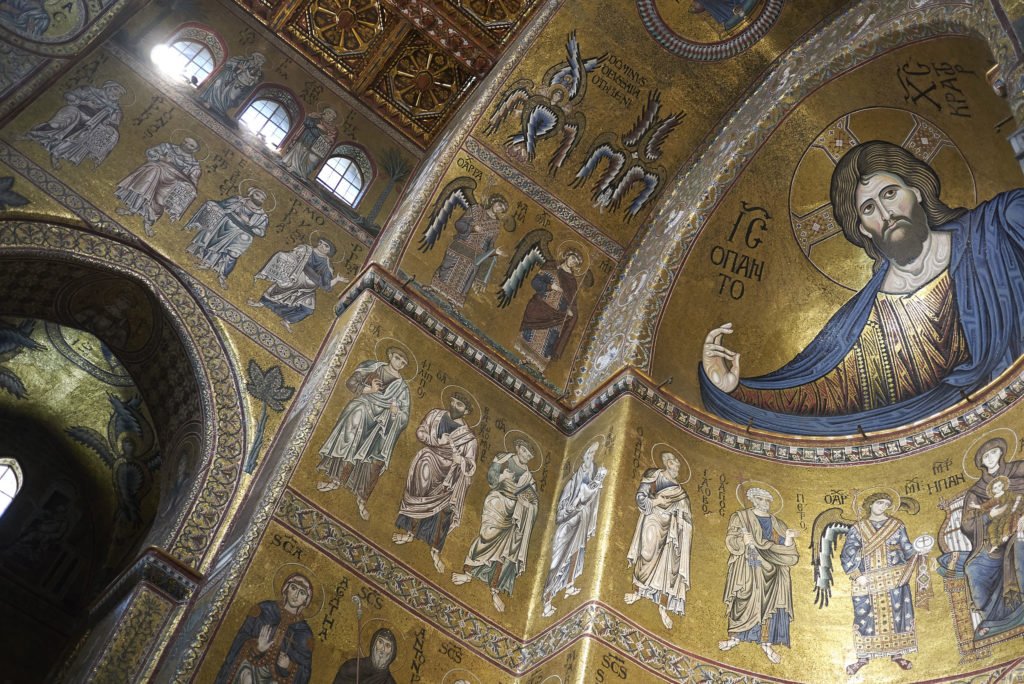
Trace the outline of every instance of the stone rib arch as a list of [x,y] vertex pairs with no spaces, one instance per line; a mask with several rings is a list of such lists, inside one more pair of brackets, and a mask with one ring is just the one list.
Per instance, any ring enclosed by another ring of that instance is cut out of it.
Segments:
[[[670,190],[661,199],[644,234],[616,277],[616,284],[606,292],[589,327],[573,375],[573,391],[576,402],[589,395],[626,367],[650,368],[661,316],[686,257],[711,215],[766,140],[799,104],[822,84],[836,78],[897,47],[940,36],[973,36],[983,39],[1006,73],[1016,73],[1020,65],[1013,41],[987,3],[945,2],[938,0],[902,0],[898,2],[870,2],[847,11],[780,57],[742,103],[723,119],[719,131],[744,131],[742,135],[713,135],[695,163],[678,171]],[[1016,113],[1022,105],[1015,101],[1010,104]],[[643,278],[644,286],[634,286]]]

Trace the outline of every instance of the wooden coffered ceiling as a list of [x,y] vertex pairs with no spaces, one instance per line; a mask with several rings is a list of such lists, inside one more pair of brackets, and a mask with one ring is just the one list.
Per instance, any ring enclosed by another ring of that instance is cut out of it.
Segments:
[[300,52],[329,77],[347,89],[419,145],[426,148],[478,82],[488,73],[540,0],[234,0],[263,24]]

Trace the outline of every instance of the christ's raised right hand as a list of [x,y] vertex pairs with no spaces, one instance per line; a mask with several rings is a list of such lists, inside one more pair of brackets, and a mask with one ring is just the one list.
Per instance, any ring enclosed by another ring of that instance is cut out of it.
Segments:
[[710,331],[706,337],[703,346],[702,363],[705,373],[711,382],[720,390],[727,393],[732,392],[739,385],[740,361],[740,354],[732,351],[721,344],[723,335],[733,334],[732,323],[725,323]]

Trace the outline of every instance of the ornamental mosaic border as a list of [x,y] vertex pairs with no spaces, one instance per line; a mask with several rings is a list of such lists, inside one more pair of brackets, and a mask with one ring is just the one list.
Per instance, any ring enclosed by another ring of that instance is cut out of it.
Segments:
[[688,40],[680,36],[667,25],[660,15],[653,0],[636,0],[637,9],[643,26],[659,45],[675,56],[694,61],[708,62],[719,61],[738,55],[751,47],[767,34],[777,21],[783,5],[783,0],[767,0],[763,9],[751,24],[732,37],[713,43],[700,43]]
[[[149,245],[129,230],[23,154],[4,140],[0,139],[0,161],[8,165],[37,187],[99,232],[123,240],[140,249],[150,249]],[[180,267],[169,261],[168,268],[187,281],[194,295],[207,305],[209,311],[237,329],[262,348],[300,374],[307,373],[312,364],[311,360]]]
[[[492,355],[487,345],[502,347],[489,340],[484,345],[468,340],[463,332],[453,329],[445,318],[432,308],[433,302],[427,305],[427,298],[419,292],[410,292],[389,273],[376,264],[370,264],[342,296],[335,308],[336,315],[342,315],[361,294],[369,289],[425,333],[438,341],[479,370],[506,391],[514,395],[542,417],[558,426],[565,420],[565,409],[533,387],[530,382],[537,382],[536,378],[526,381],[510,371],[503,361]],[[473,330],[482,338],[486,339],[481,332]],[[458,315],[449,310],[448,316]],[[550,390],[557,390],[552,386],[546,386]],[[507,355],[512,353],[502,349]]]
[[169,598],[179,603],[187,601],[198,586],[199,577],[180,567],[156,549],[149,548],[128,568],[123,571],[103,592],[93,603],[89,613],[93,615],[102,615],[112,608],[124,595],[128,586],[134,587],[143,582],[153,585]]
[[[731,682],[781,682],[790,681],[729,666],[691,653],[652,633],[614,608],[600,601],[591,601],[580,606],[532,638],[522,639],[421,577],[389,553],[378,548],[352,528],[325,512],[293,489],[286,488],[274,514],[274,519],[333,560],[417,617],[426,621],[479,656],[513,676],[522,676],[551,660],[581,638],[591,638],[631,659],[649,672],[669,681],[684,682],[718,682],[727,676]],[[982,671],[1005,667],[1005,663]]]
[[[651,361],[660,318],[679,272],[690,249],[714,210],[761,147],[789,114],[814,90],[892,49],[934,37],[954,35],[979,35],[1000,60],[1011,64],[1012,46],[987,5],[975,5],[974,0],[931,0],[932,6],[915,9],[920,0],[897,2],[872,3],[850,9],[780,57],[769,72],[727,119],[723,119],[716,135],[712,136],[695,164],[678,172],[671,191],[662,197],[649,222],[649,228],[621,271],[618,287],[602,296],[597,313],[587,330],[585,350],[576,366],[577,396],[584,396],[626,364],[646,369]],[[614,345],[613,327],[625,336],[628,349],[616,349],[614,363],[604,363],[600,369],[591,367],[596,358]],[[633,280],[655,274],[642,301],[621,300]]]
[[984,398],[960,409],[946,419],[910,433],[895,431],[837,438],[787,437],[780,434],[776,440],[745,431],[742,427],[703,417],[675,397],[667,394],[642,372],[627,368],[621,370],[609,381],[573,409],[563,406],[547,387],[537,388],[533,378],[523,379],[520,366],[513,371],[509,363],[484,346],[471,341],[428,304],[424,296],[405,287],[377,264],[371,264],[354,281],[338,302],[335,311],[340,316],[366,291],[371,291],[417,327],[469,363],[567,436],[575,434],[618,398],[628,394],[672,422],[676,427],[703,441],[737,453],[767,460],[810,465],[850,465],[894,460],[931,449],[975,431],[1005,411],[1024,395],[1024,371]]
[[297,372],[303,375],[309,372],[312,365],[311,360],[257,321],[186,271],[180,270],[179,275],[188,281],[191,288],[201,299],[212,315],[227,322],[265,350]]
[[145,247],[145,243],[131,232],[79,194],[68,185],[51,174],[22,153],[5,140],[0,139],[0,160],[21,175],[33,185],[86,222],[91,230],[123,241],[136,248]]
[[[260,463],[276,465],[261,468],[257,473],[257,485],[266,482],[266,486],[252,486],[250,492],[268,502],[276,502],[284,491],[332,393],[340,372],[346,363],[360,328],[368,316],[374,300],[367,296],[350,313],[351,317],[341,330],[332,329],[328,335],[328,344],[319,357],[321,361],[305,379]],[[187,681],[198,665],[214,633],[220,624],[219,619],[234,596],[277,506],[260,506],[250,520],[244,535],[238,544],[236,555],[226,570],[208,612],[197,626],[194,634],[184,633],[179,638],[188,642],[182,647],[175,674],[175,681]]]
[[125,612],[119,619],[115,630],[91,671],[87,681],[110,682],[125,682],[140,681],[143,670],[151,668],[163,628],[171,618],[175,607],[172,601],[146,584],[141,584],[132,594]]
[[367,248],[372,246],[376,236],[357,224],[341,210],[319,196],[314,190],[268,156],[265,150],[248,142],[233,129],[209,113],[190,94],[191,86],[183,86],[157,70],[149,68],[148,63],[138,58],[131,50],[112,42],[105,45],[104,49],[144,80],[161,86],[160,94],[183,111],[197,120],[237,150],[310,206],[323,214]]
[[205,480],[201,490],[182,511],[168,537],[169,554],[183,564],[201,571],[210,563],[215,543],[224,533],[224,522],[240,481],[245,432],[242,417],[242,400],[236,380],[239,376],[223,343],[199,303],[178,279],[155,259],[126,244],[113,241],[106,237],[64,226],[34,221],[1,221],[0,226],[0,249],[6,252],[76,261],[126,274],[146,284],[152,294],[165,303],[163,311],[176,330],[197,378],[201,407],[211,435],[204,449]]
[[67,58],[78,56],[100,34],[107,29],[116,17],[129,5],[134,4],[134,0],[115,0],[106,7],[100,9],[99,15],[87,19],[87,24],[78,34],[63,42],[45,42],[28,39],[10,30],[4,30],[0,35],[0,41],[49,57]]
[[624,247],[574,211],[566,204],[536,183],[473,136],[469,136],[465,141],[463,148],[466,152],[488,167],[503,180],[507,181],[586,240],[617,262],[621,261],[625,252]]

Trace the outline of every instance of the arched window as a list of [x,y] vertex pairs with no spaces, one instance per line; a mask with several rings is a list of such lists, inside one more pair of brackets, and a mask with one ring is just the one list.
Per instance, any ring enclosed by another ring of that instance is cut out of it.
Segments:
[[362,190],[364,183],[362,175],[354,159],[342,156],[336,156],[328,159],[317,176],[317,180],[338,197],[350,205],[354,205]]
[[251,132],[262,139],[269,146],[278,147],[287,135],[291,127],[292,122],[286,108],[282,103],[272,99],[260,98],[252,101],[242,112],[239,119]]
[[349,205],[354,207],[364,194],[373,178],[373,166],[369,158],[361,148],[353,144],[343,144],[336,147],[317,175],[317,181],[325,187],[333,194]]
[[181,77],[193,87],[197,87],[207,79],[226,58],[224,41],[211,30],[196,24],[185,24],[177,29],[166,42],[156,46],[151,53],[152,59],[160,70],[174,77]]
[[215,65],[213,54],[206,46],[200,43],[188,40],[183,40],[172,43],[170,49],[178,55],[175,59],[179,66],[180,72],[191,85],[198,86],[213,72]]
[[7,458],[0,458],[0,515],[1,517],[21,488],[23,478],[21,469],[18,463],[15,459]]
[[245,105],[240,108],[237,119],[245,128],[258,137],[270,148],[280,148],[291,130],[294,123],[304,121],[304,111],[293,92],[283,86],[271,83],[262,84],[253,92]]

